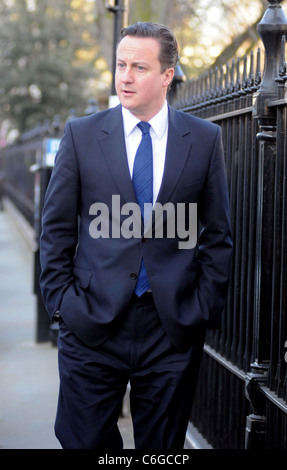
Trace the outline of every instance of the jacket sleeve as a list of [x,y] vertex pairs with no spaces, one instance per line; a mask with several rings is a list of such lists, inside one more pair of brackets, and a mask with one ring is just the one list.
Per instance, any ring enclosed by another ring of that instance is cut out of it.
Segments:
[[50,181],[47,189],[42,216],[42,233],[40,239],[40,258],[41,266],[40,285],[44,302],[49,315],[52,318],[55,312],[59,309],[61,301],[65,291],[73,281],[72,267],[78,239],[78,209],[80,188],[78,166],[75,152],[70,124],[68,122],[65,127],[64,135],[61,142],[56,158]]
[[228,291],[232,254],[232,240],[230,224],[229,203],[227,183],[220,127],[218,127],[217,133],[203,193],[198,205],[200,223],[199,246],[198,259],[200,266],[200,273],[197,294],[199,303],[202,311],[206,313],[205,317],[208,318],[208,326],[212,328],[219,326],[222,311],[225,305]]

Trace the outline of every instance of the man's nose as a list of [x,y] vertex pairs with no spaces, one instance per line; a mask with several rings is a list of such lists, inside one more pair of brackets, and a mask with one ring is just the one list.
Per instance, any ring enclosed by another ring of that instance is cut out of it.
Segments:
[[131,68],[130,67],[126,67],[125,70],[122,75],[122,81],[126,83],[130,83],[133,82],[133,73]]

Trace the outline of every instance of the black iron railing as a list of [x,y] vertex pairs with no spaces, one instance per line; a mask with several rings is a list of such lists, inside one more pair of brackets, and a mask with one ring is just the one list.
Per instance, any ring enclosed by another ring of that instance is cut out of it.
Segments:
[[241,60],[233,61],[230,65],[208,72],[205,76],[181,84],[173,98],[173,104],[179,109],[217,123],[222,129],[230,197],[231,216],[234,244],[233,267],[228,302],[220,330],[208,334],[198,388],[190,421],[213,448],[287,448],[287,339],[286,308],[287,292],[286,288],[287,272],[286,244],[287,240],[287,188],[286,184],[287,168],[287,109],[285,49],[287,26],[287,19],[281,6],[282,1],[272,0],[258,28],[265,50],[264,72],[261,68],[261,50]]

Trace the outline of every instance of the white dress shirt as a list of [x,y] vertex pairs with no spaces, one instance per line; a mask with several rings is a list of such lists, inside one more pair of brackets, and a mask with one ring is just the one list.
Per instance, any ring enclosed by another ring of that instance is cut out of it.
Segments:
[[[167,100],[164,105],[157,115],[152,118],[149,122],[150,126],[151,126],[150,133],[152,141],[153,155],[153,204],[155,203],[161,186],[165,162],[168,128],[168,111]],[[134,161],[137,149],[140,143],[142,135],[141,131],[136,125],[141,121],[133,115],[130,111],[123,107],[122,106],[122,111],[124,128],[125,140],[128,163],[130,174],[132,179],[133,167]]]

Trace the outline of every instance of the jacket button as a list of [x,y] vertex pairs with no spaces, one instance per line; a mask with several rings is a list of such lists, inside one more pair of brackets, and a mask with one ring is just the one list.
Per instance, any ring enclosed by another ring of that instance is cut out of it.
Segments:
[[137,278],[137,274],[135,273],[130,273],[130,278],[134,280],[138,279]]

